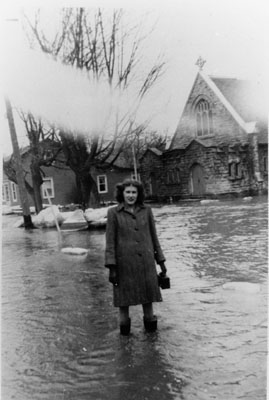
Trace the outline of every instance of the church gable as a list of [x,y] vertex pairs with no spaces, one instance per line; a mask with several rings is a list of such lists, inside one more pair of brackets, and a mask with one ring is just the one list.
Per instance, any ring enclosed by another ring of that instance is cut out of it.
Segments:
[[192,139],[197,138],[203,140],[209,138],[214,138],[219,142],[227,139],[227,137],[234,138],[238,140],[245,140],[248,128],[254,130],[255,124],[250,122],[248,126],[237,113],[212,81],[201,73],[198,73],[181,117],[173,139],[171,143],[170,149],[180,148],[183,149],[189,144]]

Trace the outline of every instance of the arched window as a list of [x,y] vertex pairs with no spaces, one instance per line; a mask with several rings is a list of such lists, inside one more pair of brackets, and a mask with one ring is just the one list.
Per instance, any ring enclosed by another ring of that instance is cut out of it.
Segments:
[[195,109],[196,119],[197,137],[212,135],[213,134],[212,117],[212,112],[209,104],[206,100],[202,99],[197,104]]
[[166,183],[169,184],[176,184],[180,183],[180,173],[179,168],[175,167],[177,168],[172,169],[167,171],[166,176]]

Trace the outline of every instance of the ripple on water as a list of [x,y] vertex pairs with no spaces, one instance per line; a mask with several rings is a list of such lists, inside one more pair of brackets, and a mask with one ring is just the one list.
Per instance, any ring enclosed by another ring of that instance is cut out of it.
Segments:
[[[267,311],[267,200],[262,198],[248,203],[238,200],[207,205],[193,204],[175,205],[153,208],[160,240],[167,259],[168,274],[171,280],[171,289],[161,291],[165,302],[155,304],[155,312],[158,317],[158,332],[152,335],[144,333],[141,307],[131,307],[132,331],[131,337],[119,337],[117,311],[112,304],[112,291],[107,279],[107,271],[104,267],[105,232],[80,232],[64,234],[60,242],[57,232],[53,230],[36,230],[31,233],[11,228],[8,221],[14,222],[14,218],[4,217],[2,284],[2,395],[5,399],[106,400],[132,399],[163,400],[186,399],[190,400],[231,399],[263,400],[266,394]],[[260,285],[261,290],[257,293],[223,290],[223,284],[238,281]],[[60,248],[73,246],[90,249],[88,256],[81,259],[62,254]]]

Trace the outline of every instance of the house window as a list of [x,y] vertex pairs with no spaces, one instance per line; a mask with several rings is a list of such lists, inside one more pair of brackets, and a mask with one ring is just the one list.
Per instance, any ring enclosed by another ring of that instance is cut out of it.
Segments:
[[107,179],[106,175],[100,175],[98,176],[97,177],[97,181],[98,193],[107,193],[108,189],[107,188]]
[[4,183],[2,186],[2,200],[5,202],[10,202],[10,194],[9,187],[8,183]]
[[14,182],[11,182],[11,187],[12,199],[15,203],[17,200],[17,193],[16,186]]
[[44,199],[53,198],[55,197],[54,189],[53,178],[43,178],[42,191],[42,196]]
[[209,104],[206,100],[202,99],[198,103],[195,109],[196,119],[197,138],[198,137],[207,136],[213,134],[212,117],[212,111]]

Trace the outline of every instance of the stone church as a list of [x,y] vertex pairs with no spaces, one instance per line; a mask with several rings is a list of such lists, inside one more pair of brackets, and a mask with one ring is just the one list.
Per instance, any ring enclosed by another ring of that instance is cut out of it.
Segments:
[[264,89],[261,85],[233,78],[224,78],[209,76],[200,70],[196,77],[169,148],[163,152],[153,148],[147,150],[140,161],[140,175],[145,187],[147,197],[158,200],[193,198],[217,198],[223,196],[244,196],[265,193],[268,187],[268,105]]

